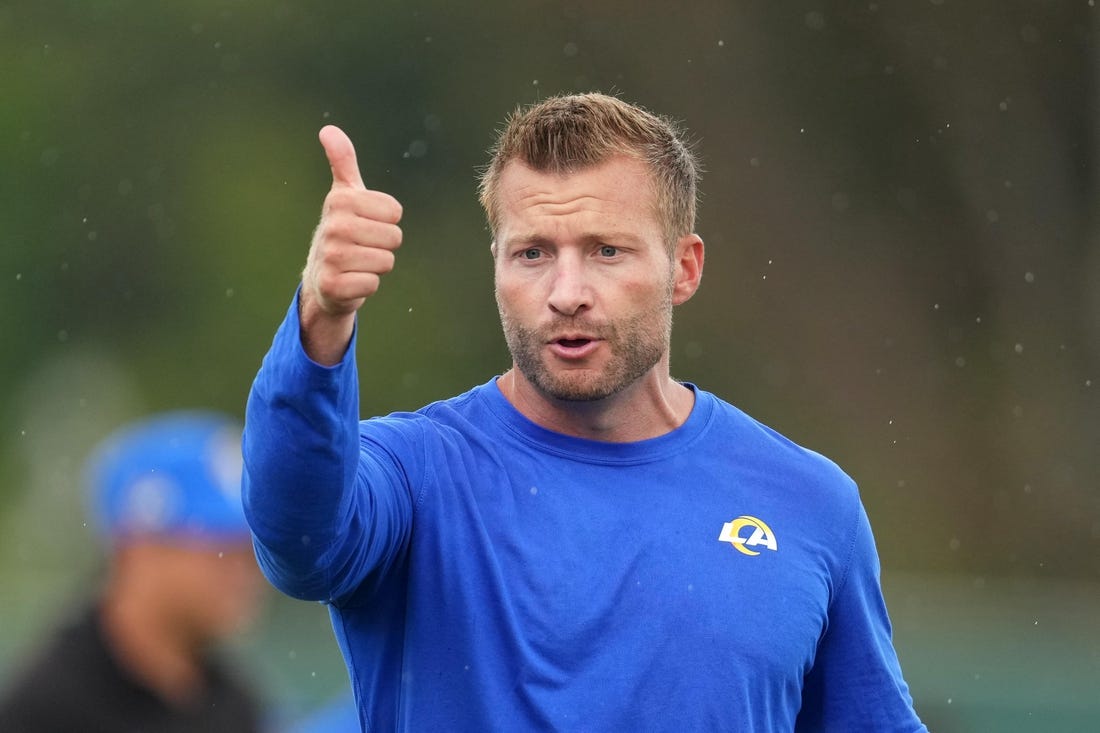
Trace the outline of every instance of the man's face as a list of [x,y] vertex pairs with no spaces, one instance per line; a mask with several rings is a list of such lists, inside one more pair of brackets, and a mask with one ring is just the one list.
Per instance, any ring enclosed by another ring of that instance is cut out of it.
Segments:
[[499,224],[494,245],[496,298],[507,343],[519,373],[543,395],[559,400],[592,401],[615,395],[639,379],[666,357],[670,339],[675,270],[655,211],[651,175],[643,162],[627,157],[615,157],[597,166],[564,176],[537,172],[516,161],[510,162],[501,174]]
[[265,586],[248,542],[237,542],[210,545],[169,542],[151,542],[135,548],[141,553],[138,560],[151,567],[142,570],[142,576],[157,584],[164,616],[173,619],[180,633],[199,643],[209,642],[239,631],[255,618]]

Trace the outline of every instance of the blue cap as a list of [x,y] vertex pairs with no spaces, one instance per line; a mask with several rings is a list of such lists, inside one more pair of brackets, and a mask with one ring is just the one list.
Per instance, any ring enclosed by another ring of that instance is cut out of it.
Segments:
[[93,453],[87,465],[92,511],[103,534],[116,542],[138,537],[155,537],[206,542],[238,541],[249,536],[241,501],[241,427],[232,418],[215,412],[181,411],[161,414],[123,427],[104,440]]

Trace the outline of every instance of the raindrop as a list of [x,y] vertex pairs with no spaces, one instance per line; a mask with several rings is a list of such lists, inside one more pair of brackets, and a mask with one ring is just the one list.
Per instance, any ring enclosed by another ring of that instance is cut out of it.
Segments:
[[721,47],[725,46],[724,45],[724,40],[719,40],[718,42],[718,46]]
[[572,42],[567,42],[563,48],[563,54],[567,57],[573,57],[577,55],[579,49],[576,43]]
[[1024,278],[1025,282],[1029,283],[1033,283],[1035,279],[1035,275],[1030,271],[1025,273]]
[[531,487],[530,488],[530,492],[533,496],[538,494],[538,488],[533,486]]
[[819,31],[823,29],[825,25],[825,19],[824,14],[818,11],[811,11],[806,14],[804,18],[804,23],[809,30]]
[[1021,343],[1017,343],[1014,345],[1014,349],[1015,353],[1019,354],[1023,353],[1024,348],[1022,344]]

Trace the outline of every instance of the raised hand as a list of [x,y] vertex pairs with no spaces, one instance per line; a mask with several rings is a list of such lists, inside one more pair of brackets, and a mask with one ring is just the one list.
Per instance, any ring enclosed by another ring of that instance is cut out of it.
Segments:
[[321,129],[319,136],[333,174],[332,186],[325,199],[320,222],[314,234],[302,279],[303,284],[300,305],[303,344],[310,358],[324,364],[334,364],[341,359],[352,334],[355,315],[366,300],[378,290],[381,276],[393,269],[396,250],[402,242],[402,233],[398,224],[402,215],[402,206],[389,194],[367,189],[360,174],[352,141],[340,128],[330,125]]

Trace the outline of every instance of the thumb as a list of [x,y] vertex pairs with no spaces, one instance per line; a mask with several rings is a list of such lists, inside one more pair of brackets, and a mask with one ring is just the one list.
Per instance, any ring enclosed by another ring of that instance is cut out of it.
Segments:
[[358,166],[354,147],[350,139],[342,129],[332,125],[327,125],[320,130],[319,137],[332,171],[334,185],[342,185],[358,188],[365,189]]

